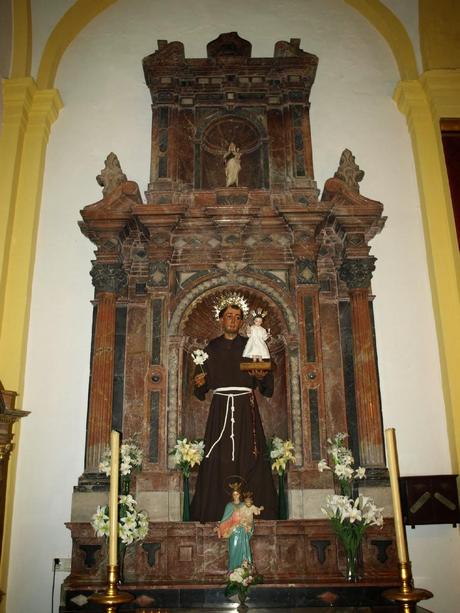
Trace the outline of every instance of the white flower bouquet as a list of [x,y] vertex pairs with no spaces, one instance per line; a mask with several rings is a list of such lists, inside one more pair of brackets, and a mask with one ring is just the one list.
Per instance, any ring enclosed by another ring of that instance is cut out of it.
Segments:
[[270,440],[268,444],[272,470],[279,475],[283,475],[286,472],[288,463],[295,461],[294,446],[290,440],[283,440],[279,437],[273,436]]
[[179,468],[185,477],[189,477],[191,469],[196,465],[197,467],[201,462],[204,455],[204,441],[188,441],[186,437],[182,439],[177,439],[175,447],[171,450],[170,454],[174,456],[175,466]]
[[346,433],[338,433],[331,439],[327,439],[327,452],[330,458],[330,465],[326,459],[321,459],[318,465],[318,470],[321,472],[328,470],[332,471],[340,486],[341,494],[351,496],[352,492],[352,487],[353,481],[362,479],[366,477],[366,470],[362,467],[354,468],[354,459],[352,453],[345,445],[345,441],[348,436]]
[[[119,508],[118,537],[122,545],[127,546],[137,541],[143,540],[146,536],[148,532],[148,524],[149,520],[146,512],[136,510],[137,502],[130,494],[119,496]],[[91,519],[91,524],[98,537],[109,536],[109,510],[108,506],[98,506],[96,512]]]
[[[133,470],[141,467],[143,458],[142,450],[130,439],[129,439],[120,446],[120,473],[122,477],[130,475]],[[99,467],[99,471],[109,476],[111,471],[111,449],[107,448],[104,452]]]
[[229,573],[227,584],[225,590],[225,596],[231,596],[237,593],[241,603],[243,603],[251,586],[262,583],[264,578],[256,573],[255,566],[251,564],[246,560],[244,560],[241,566],[236,568]]
[[342,543],[346,553],[347,573],[347,580],[354,581],[359,580],[358,563],[359,548],[365,532],[368,527],[372,526],[383,527],[383,509],[376,506],[372,498],[361,495],[353,496],[352,487],[354,481],[366,478],[365,468],[354,468],[354,459],[352,453],[344,444],[347,437],[346,433],[339,433],[329,440],[327,449],[331,465],[323,458],[318,464],[318,471],[330,470],[339,484],[341,493],[327,496],[325,506],[321,508],[322,512],[329,520],[335,533]]
[[196,350],[192,352],[192,359],[195,364],[195,365],[199,365],[201,367],[201,371],[204,372],[203,365],[208,358],[209,356],[205,351],[200,349],[196,349]]

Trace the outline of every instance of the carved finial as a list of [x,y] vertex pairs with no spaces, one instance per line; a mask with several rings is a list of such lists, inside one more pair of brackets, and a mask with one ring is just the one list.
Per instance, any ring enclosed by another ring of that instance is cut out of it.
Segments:
[[101,174],[96,177],[98,184],[103,187],[103,197],[110,193],[121,184],[127,181],[127,177],[122,171],[118,158],[115,153],[111,152],[105,160],[105,167],[101,170]]
[[207,54],[208,58],[218,58],[223,56],[246,57],[251,57],[252,46],[250,42],[240,37],[237,32],[221,33],[217,38],[207,44]]
[[344,181],[349,188],[359,194],[359,182],[363,179],[365,172],[359,168],[355,161],[355,158],[349,149],[345,149],[341,156],[338,169],[335,174],[334,177]]

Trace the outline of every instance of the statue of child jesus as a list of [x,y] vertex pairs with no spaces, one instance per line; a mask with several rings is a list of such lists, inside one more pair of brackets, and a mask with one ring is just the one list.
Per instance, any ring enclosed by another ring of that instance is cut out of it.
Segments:
[[258,507],[253,504],[253,496],[252,492],[245,492],[243,495],[244,504],[239,508],[239,519],[240,525],[242,525],[248,534],[252,534],[254,527],[254,515],[259,515],[264,510],[264,506]]
[[270,359],[270,354],[266,342],[270,335],[270,331],[265,329],[262,325],[266,313],[259,308],[255,311],[252,311],[254,325],[249,326],[249,337],[243,352],[243,357],[250,358],[254,361],[260,361],[264,359]]

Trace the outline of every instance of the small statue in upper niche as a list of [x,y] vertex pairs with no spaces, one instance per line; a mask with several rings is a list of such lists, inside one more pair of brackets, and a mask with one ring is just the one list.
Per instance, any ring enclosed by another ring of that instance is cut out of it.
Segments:
[[254,324],[249,327],[249,337],[243,352],[243,357],[250,358],[254,361],[258,361],[271,358],[269,352],[266,342],[270,335],[270,331],[265,329],[263,326],[263,320],[267,313],[260,308],[259,308],[251,312]]
[[96,177],[98,184],[103,187],[103,196],[109,195],[113,190],[121,184],[127,181],[127,177],[122,171],[119,160],[115,153],[111,152],[105,160],[105,167],[101,171],[100,175]]
[[238,178],[241,168],[241,155],[240,148],[236,146],[235,142],[231,142],[226,153],[225,152],[224,157],[226,180],[226,188],[234,185],[238,188]]

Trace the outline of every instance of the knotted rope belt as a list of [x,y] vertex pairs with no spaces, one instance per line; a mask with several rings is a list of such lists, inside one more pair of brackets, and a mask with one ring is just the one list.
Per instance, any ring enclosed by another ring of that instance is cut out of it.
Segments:
[[206,455],[206,458],[209,458],[213,449],[222,438],[226,428],[229,410],[231,414],[230,420],[231,424],[231,431],[230,438],[232,442],[232,461],[235,461],[235,446],[234,425],[235,421],[234,414],[235,409],[234,398],[245,395],[252,394],[253,389],[245,387],[220,387],[213,390],[213,394],[224,396],[227,398],[226,409],[223,426],[218,438],[213,444]]

